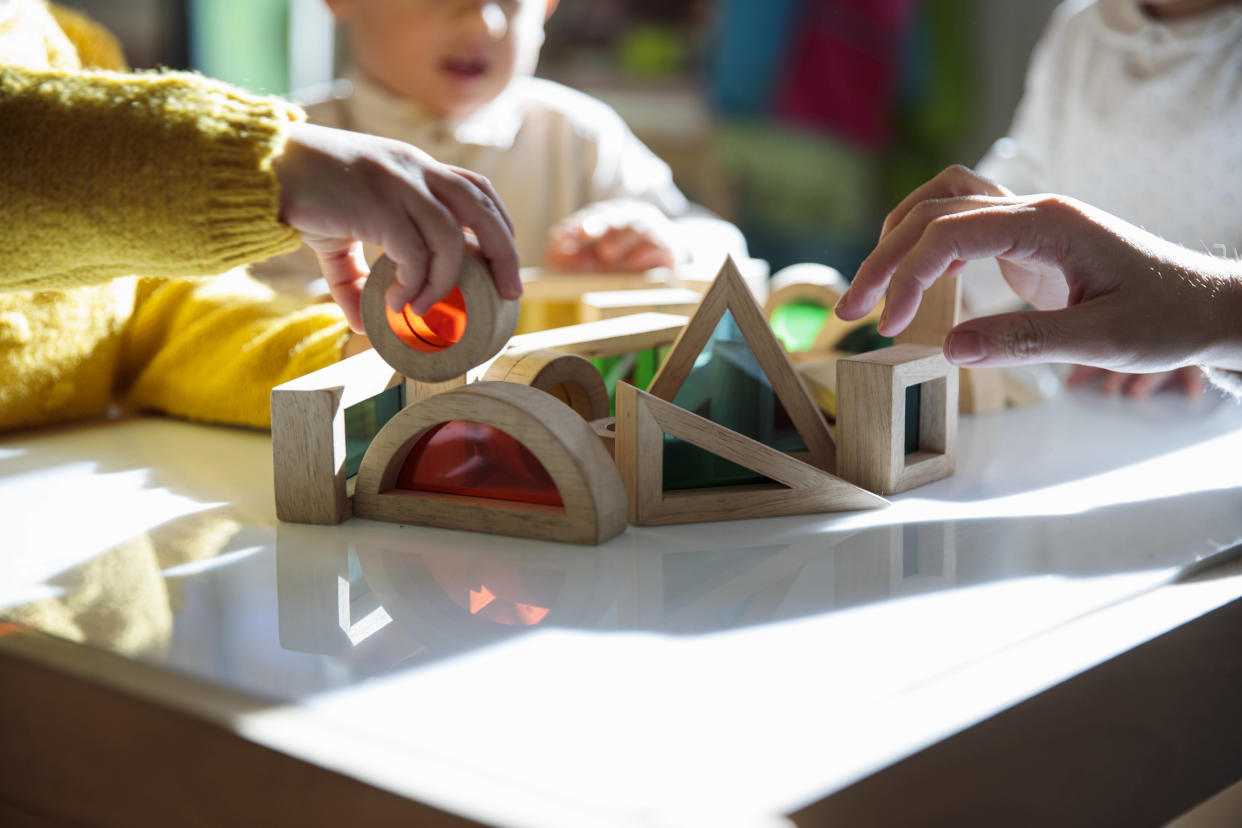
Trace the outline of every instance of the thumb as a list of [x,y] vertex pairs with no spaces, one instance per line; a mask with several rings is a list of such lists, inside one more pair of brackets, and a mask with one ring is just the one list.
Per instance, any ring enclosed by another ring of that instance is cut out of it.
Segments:
[[943,347],[946,358],[952,363],[965,366],[1002,366],[1046,362],[1068,362],[1096,365],[1107,362],[1111,349],[1103,334],[1105,327],[1099,323],[1099,313],[1089,305],[1078,305],[1073,307],[1050,311],[1023,311],[973,319],[956,326],[946,339]]
[[316,251],[321,269],[332,298],[341,307],[352,330],[362,334],[363,328],[360,307],[363,284],[369,272],[361,243],[355,241],[348,245]]

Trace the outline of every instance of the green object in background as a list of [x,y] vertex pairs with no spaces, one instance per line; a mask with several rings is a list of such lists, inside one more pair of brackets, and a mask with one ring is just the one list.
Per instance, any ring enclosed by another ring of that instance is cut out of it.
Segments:
[[346,478],[357,475],[363,457],[377,433],[391,418],[404,408],[404,384],[399,384],[373,397],[346,408],[344,415],[346,443]]
[[796,300],[776,309],[772,315],[770,323],[774,333],[788,351],[801,351],[810,349],[829,314],[829,309],[817,303],[806,300]]
[[647,24],[633,27],[621,36],[616,48],[617,61],[623,70],[630,76],[652,78],[672,76],[682,71],[687,61],[688,49],[685,34],[677,27],[659,24]]
[[[805,450],[805,445],[729,311],[725,311],[714,332],[673,400],[674,404],[778,450],[787,452]],[[773,482],[767,478],[676,438],[666,436],[664,446],[664,490],[672,490]]]
[[642,390],[647,390],[671,349],[671,346],[660,346],[633,353],[590,360],[603,377],[610,399],[610,412],[615,415],[615,389],[618,381],[624,381]]
[[228,82],[256,93],[282,95],[289,91],[288,48],[289,0],[196,0],[190,3],[191,59],[194,67],[207,76]]

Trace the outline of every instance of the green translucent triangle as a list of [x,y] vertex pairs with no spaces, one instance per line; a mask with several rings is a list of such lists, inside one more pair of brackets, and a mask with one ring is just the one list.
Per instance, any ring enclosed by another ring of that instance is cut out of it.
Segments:
[[600,371],[610,398],[610,410],[615,415],[615,396],[616,384],[620,381],[624,381],[641,390],[647,390],[671,349],[670,345],[661,345],[629,354],[592,359],[591,363]]
[[[805,451],[806,447],[730,312],[726,310],[673,400],[674,404],[729,429],[783,452]],[[774,482],[767,478],[674,437],[666,436],[664,446],[664,490],[672,490]]]

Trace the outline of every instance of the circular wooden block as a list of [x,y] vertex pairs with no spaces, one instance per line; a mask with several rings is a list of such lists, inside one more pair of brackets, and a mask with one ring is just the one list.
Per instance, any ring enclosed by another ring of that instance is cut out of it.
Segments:
[[364,329],[373,347],[387,363],[407,378],[424,382],[440,382],[457,377],[494,356],[514,334],[518,320],[519,302],[500,298],[486,264],[476,257],[466,253],[455,291],[435,305],[424,318],[414,316],[407,305],[405,315],[389,312],[384,295],[395,279],[396,265],[388,256],[381,257],[372,269],[363,291],[361,306]]
[[496,358],[482,379],[488,381],[502,381],[526,385],[548,393],[567,404],[585,420],[589,422],[609,415],[610,403],[606,386],[598,370],[586,358],[549,349],[539,349],[530,351],[510,351]]

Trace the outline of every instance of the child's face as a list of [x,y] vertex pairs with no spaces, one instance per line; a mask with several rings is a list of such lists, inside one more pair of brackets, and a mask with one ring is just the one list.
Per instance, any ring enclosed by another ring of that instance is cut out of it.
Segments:
[[337,18],[349,26],[355,60],[379,82],[439,116],[459,119],[467,116],[499,95],[517,73],[532,73],[542,43],[544,18],[551,5],[547,0],[327,0]]

